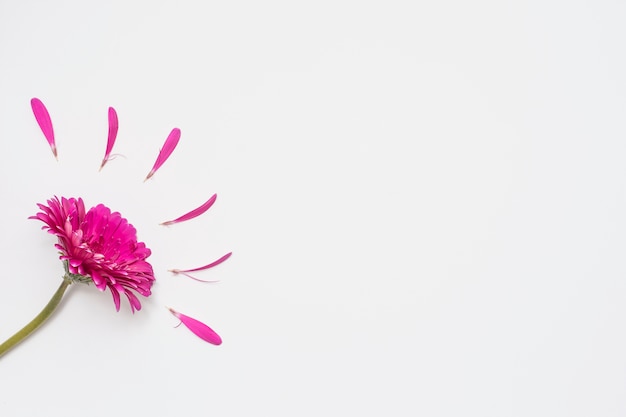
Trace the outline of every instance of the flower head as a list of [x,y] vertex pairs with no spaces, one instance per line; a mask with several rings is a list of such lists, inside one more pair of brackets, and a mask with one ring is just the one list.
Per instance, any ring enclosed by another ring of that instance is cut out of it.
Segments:
[[66,266],[71,277],[79,281],[90,279],[101,292],[108,287],[112,294],[116,308],[119,312],[120,306],[120,293],[124,293],[128,298],[132,311],[141,310],[141,304],[134,292],[148,297],[151,293],[151,287],[155,279],[152,267],[146,260],[152,252],[143,243],[137,241],[136,230],[119,212],[113,212],[101,203],[86,212],[82,199],[55,197],[47,201],[48,205],[38,204],[41,211],[30,218],[40,220],[46,224],[41,228],[58,237],[58,242],[55,246],[61,253],[60,259],[66,261]]

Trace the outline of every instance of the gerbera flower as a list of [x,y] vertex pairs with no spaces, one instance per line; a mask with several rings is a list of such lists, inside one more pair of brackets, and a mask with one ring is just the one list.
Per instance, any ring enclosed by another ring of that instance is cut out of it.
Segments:
[[30,218],[40,220],[46,224],[41,228],[58,237],[58,242],[55,246],[60,252],[60,259],[65,261],[67,271],[73,281],[87,282],[92,281],[99,290],[104,291],[107,287],[111,291],[116,309],[120,310],[120,293],[124,293],[128,299],[133,312],[141,309],[141,304],[134,291],[146,297],[151,294],[151,287],[155,279],[152,267],[146,260],[151,253],[144,243],[137,241],[136,230],[119,212],[113,212],[101,203],[86,212],[82,199],[55,197],[47,201],[48,205],[38,204],[41,211]]

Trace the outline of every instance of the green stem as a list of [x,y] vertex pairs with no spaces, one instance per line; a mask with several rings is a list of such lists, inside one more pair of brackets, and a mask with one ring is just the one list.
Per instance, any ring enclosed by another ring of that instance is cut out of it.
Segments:
[[40,313],[29,323],[24,327],[3,343],[0,346],[0,357],[24,339],[39,327],[44,322],[48,319],[58,306],[66,290],[71,283],[70,279],[64,278],[63,281],[48,303]]

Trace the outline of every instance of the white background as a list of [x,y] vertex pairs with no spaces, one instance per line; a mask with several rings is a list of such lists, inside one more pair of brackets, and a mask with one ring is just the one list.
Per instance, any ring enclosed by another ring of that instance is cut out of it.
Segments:
[[[5,416],[231,416],[254,415],[291,416],[625,416],[626,384],[626,118],[626,6],[620,1],[257,2],[121,1],[5,1],[0,1],[0,176],[1,214],[0,339],[7,338],[38,313],[59,284],[62,270],[51,238],[29,217],[50,196],[82,196],[89,207],[102,201],[128,218],[151,249],[157,281],[142,310],[133,316],[126,302],[117,314],[109,295],[88,287],[71,287],[60,309],[44,327],[0,360],[0,415]],[[224,338],[223,346],[208,345],[180,326],[164,307],[168,305],[208,323]],[[29,101],[37,96],[48,106],[55,128],[60,159],[56,162],[33,117]],[[182,140],[172,157],[148,183],[142,182],[171,128],[182,128]],[[232,259],[199,277],[221,281],[206,285],[167,273],[167,269],[201,266],[232,250]],[[116,107],[120,120],[116,159],[97,172],[106,144],[108,106]],[[205,202],[215,192],[218,203],[202,217],[170,228],[157,226]]]

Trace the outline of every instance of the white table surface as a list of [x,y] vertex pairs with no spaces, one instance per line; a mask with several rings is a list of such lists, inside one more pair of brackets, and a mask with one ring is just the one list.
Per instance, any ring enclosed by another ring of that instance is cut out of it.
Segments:
[[[57,287],[62,273],[53,242],[29,217],[50,196],[81,196],[89,207],[101,202],[127,217],[150,248],[157,279],[153,295],[133,317],[126,303],[117,314],[109,295],[88,287],[71,288],[59,311],[41,330],[0,360],[0,416],[477,416],[626,416],[626,80],[626,6],[620,2],[527,1],[362,2],[352,1],[291,2],[85,1],[0,2],[0,174],[1,216],[0,339],[5,339],[39,312]],[[209,323],[225,340],[219,348],[205,343],[180,326],[165,305]],[[48,106],[56,132],[60,161],[55,161],[30,111],[30,99],[37,96]],[[148,183],[142,182],[171,128],[180,127],[183,139],[172,157]],[[106,141],[108,105],[117,108],[121,125],[114,153],[124,154],[98,172]],[[205,264],[232,250],[232,259],[198,277],[221,280],[216,284],[202,284],[166,271]],[[217,204],[201,218],[167,228],[157,225],[205,202],[215,192]]]

